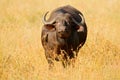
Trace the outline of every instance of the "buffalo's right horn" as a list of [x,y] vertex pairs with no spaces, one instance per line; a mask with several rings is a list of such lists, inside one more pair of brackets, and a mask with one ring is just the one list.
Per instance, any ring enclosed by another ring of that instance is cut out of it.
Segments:
[[46,16],[49,12],[48,10],[43,17],[42,20],[45,25],[51,24],[55,22],[55,19],[51,20],[53,21],[48,21],[46,20]]
[[80,21],[82,22],[77,22],[74,18],[72,19],[73,21],[74,22],[78,25],[83,25],[85,23],[85,19],[84,19],[83,15],[79,14],[82,20]]

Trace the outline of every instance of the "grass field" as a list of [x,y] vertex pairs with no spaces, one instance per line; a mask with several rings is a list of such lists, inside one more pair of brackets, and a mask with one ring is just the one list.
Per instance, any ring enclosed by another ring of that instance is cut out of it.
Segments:
[[[0,0],[0,80],[120,80],[120,8],[120,0]],[[60,63],[56,63],[55,65],[55,69],[50,71],[49,69],[48,71],[48,66],[47,62],[45,58],[43,47],[41,45],[41,28],[43,24],[42,23],[41,19],[44,14],[46,11],[50,11],[60,6],[67,5],[69,5],[68,4],[78,9],[84,14],[88,28],[88,33],[87,40],[85,44],[81,49],[80,51],[77,59],[75,68],[71,68],[64,69]]]

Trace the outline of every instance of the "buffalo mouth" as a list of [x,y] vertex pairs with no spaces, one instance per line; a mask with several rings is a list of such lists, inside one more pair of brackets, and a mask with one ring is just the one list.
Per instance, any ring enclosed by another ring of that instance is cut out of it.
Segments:
[[58,37],[63,38],[68,38],[70,36],[70,32],[66,31],[62,31],[57,33]]

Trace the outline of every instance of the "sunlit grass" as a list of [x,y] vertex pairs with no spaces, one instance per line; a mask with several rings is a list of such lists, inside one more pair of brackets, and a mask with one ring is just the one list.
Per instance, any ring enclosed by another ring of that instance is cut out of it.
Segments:
[[[100,0],[102,1],[96,0],[97,1],[91,0],[68,0],[64,1],[58,0],[59,1],[53,0],[54,1],[43,0],[45,1],[39,0],[26,0],[28,1],[22,0],[0,0],[0,80],[120,80],[120,34],[120,29],[119,25],[120,19],[120,12],[119,8],[120,2],[119,0]],[[84,14],[85,18],[88,28],[88,33],[87,40],[85,44],[81,49],[78,55],[75,68],[71,68],[63,69],[63,68],[59,62],[56,62],[55,67],[55,69],[51,71],[48,70],[48,65],[46,60],[45,57],[43,48],[41,44],[41,28],[43,24],[42,23],[41,19],[43,15],[46,11],[50,11],[60,6],[67,5],[69,4],[80,10]]]

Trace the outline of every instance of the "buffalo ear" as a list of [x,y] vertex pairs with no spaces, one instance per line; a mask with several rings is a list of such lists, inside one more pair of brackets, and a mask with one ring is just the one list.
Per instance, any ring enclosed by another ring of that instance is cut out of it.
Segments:
[[45,25],[43,26],[48,30],[52,30],[54,27],[54,25],[50,24]]
[[77,25],[76,28],[77,32],[84,32],[84,27],[81,25]]

